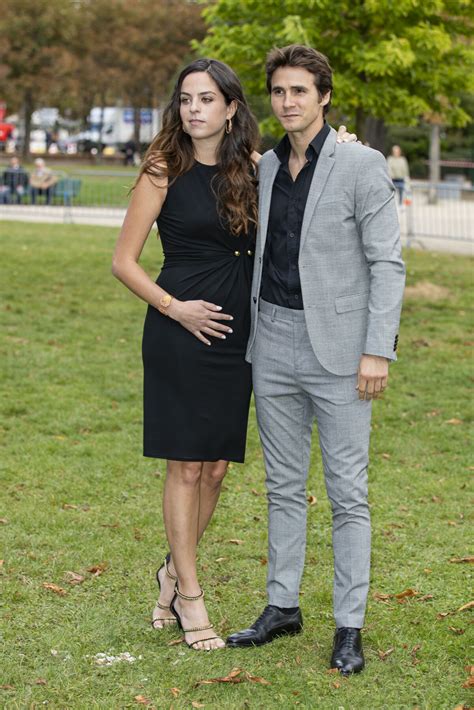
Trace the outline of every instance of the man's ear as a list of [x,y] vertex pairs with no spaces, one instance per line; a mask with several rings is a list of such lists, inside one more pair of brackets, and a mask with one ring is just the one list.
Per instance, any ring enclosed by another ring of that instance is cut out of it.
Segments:
[[327,105],[331,99],[331,90],[329,90],[322,98],[320,104],[323,106]]

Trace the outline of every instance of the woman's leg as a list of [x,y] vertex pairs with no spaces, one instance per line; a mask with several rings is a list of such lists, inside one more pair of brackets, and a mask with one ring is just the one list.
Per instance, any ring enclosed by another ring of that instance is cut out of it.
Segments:
[[[211,501],[201,500],[201,487],[204,464],[200,462],[184,462],[168,461],[167,476],[165,486],[163,510],[166,531],[172,554],[174,567],[178,577],[178,585],[181,593],[190,597],[197,597],[201,591],[196,569],[196,553],[199,531],[199,516],[201,505],[206,513],[204,519],[211,514],[217,500],[215,490]],[[210,624],[203,598],[190,601],[178,597],[175,602],[176,609],[180,616],[184,628],[204,627]],[[190,644],[194,643],[197,650],[209,650],[225,646],[223,639],[217,638],[197,643],[201,639],[206,639],[215,633],[210,629],[204,629],[186,634],[186,641]],[[207,494],[207,485],[203,492]]]
[[[222,460],[214,462],[203,462],[201,471],[199,496],[200,500],[198,524],[198,536],[197,541],[199,542],[211,519],[217,503],[220,494],[222,482],[225,476],[229,462]],[[161,590],[159,600],[160,604],[168,606],[174,595],[174,590],[175,584],[174,580],[167,576],[164,569],[160,574]],[[166,620],[170,615],[168,611],[155,607],[153,614],[154,628],[158,629],[170,624]],[[172,558],[167,566],[172,575],[177,575]],[[164,620],[161,624],[159,622],[160,618]]]

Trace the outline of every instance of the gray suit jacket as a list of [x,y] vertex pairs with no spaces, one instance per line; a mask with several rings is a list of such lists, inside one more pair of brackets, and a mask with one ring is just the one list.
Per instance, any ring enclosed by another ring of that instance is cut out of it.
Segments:
[[[393,185],[388,175],[384,155],[358,143],[336,144],[336,131],[331,129],[320,154],[310,188],[303,221],[300,245],[299,268],[306,323],[312,346],[316,356],[325,369],[340,376],[355,374],[362,353],[377,355],[395,360],[398,340],[398,330],[405,279],[405,270],[401,255],[399,228]],[[259,166],[259,219],[251,300],[252,322],[246,357],[250,363],[257,327],[257,313],[262,273],[263,257],[267,232],[273,183],[281,162],[271,149],[261,159]]]

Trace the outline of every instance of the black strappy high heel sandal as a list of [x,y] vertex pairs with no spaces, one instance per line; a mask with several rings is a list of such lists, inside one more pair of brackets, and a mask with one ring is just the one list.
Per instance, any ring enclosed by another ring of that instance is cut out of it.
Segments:
[[[169,565],[171,557],[171,553],[168,553],[165,558],[163,565],[156,571],[156,578],[161,595],[161,583],[159,577],[160,572],[164,569],[167,576],[176,583],[178,578],[170,573],[168,565]],[[176,618],[173,613],[173,616],[160,618],[152,619],[151,624],[153,629],[160,630],[168,626],[174,625]],[[155,606],[164,611],[171,611],[170,606],[163,605],[158,600]],[[166,622],[161,626],[156,626],[156,622]]]
[[[170,610],[177,622],[179,628],[184,634],[189,633],[214,629],[213,624],[210,624],[198,627],[194,627],[189,629],[184,629],[182,623],[181,618],[175,607],[175,602],[178,597],[186,601],[196,601],[202,599],[205,593],[201,590],[200,594],[196,596],[188,596],[181,593],[176,584],[175,594],[170,604]],[[219,650],[218,648],[208,649],[195,649],[196,644],[220,638],[217,634],[212,636],[197,640],[193,642],[189,643],[184,639],[185,642],[188,647],[196,651],[202,650],[207,651]]]

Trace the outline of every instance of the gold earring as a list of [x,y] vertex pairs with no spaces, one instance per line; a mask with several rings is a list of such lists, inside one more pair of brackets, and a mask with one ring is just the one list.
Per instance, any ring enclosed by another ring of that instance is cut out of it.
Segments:
[[230,134],[232,130],[232,122],[231,118],[227,118],[229,119],[226,119],[226,125],[225,130],[226,134]]

